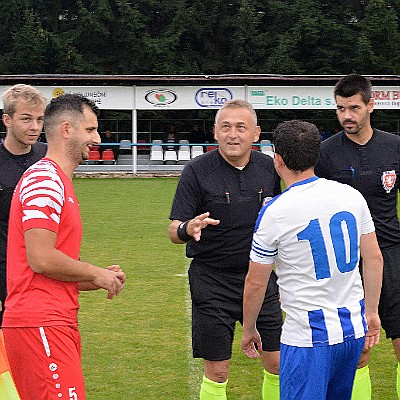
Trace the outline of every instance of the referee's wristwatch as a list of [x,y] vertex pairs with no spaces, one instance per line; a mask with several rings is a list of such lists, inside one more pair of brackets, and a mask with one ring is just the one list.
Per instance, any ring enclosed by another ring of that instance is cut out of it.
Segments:
[[189,235],[187,232],[187,225],[190,221],[191,220],[186,220],[188,221],[183,222],[178,226],[177,233],[178,238],[184,242],[188,242],[193,239],[193,236]]

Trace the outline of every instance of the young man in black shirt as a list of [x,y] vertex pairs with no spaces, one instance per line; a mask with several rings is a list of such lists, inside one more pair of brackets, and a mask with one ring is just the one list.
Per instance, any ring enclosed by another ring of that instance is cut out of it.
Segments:
[[[29,85],[18,84],[3,92],[3,110],[2,121],[6,128],[6,137],[0,147],[0,303],[4,308],[4,302],[6,295],[6,251],[9,213],[11,200],[14,189],[25,170],[44,156],[48,146],[43,143],[37,142],[43,128],[44,111],[46,106],[46,99],[37,89]],[[0,310],[0,325],[4,313]]]
[[[336,84],[334,93],[337,106],[336,114],[343,130],[321,143],[321,157],[315,169],[316,175],[351,185],[362,193],[368,204],[376,229],[377,238],[384,260],[383,282],[379,308],[381,322],[387,337],[391,338],[398,359],[400,362],[400,229],[397,213],[397,195],[399,188],[400,158],[400,137],[371,127],[370,117],[374,107],[370,81],[361,75],[352,74],[343,78]],[[371,384],[368,367],[370,352],[366,350],[360,359],[353,389],[353,400],[371,400]],[[397,366],[397,391],[400,396],[400,364]]]
[[[6,128],[6,137],[0,145],[0,326],[1,326],[4,309],[4,303],[6,296],[6,254],[10,206],[13,193],[16,185],[25,170],[44,156],[47,149],[46,144],[37,142],[43,127],[44,112],[46,105],[46,99],[37,89],[29,85],[17,84],[6,90],[3,94],[3,110],[2,121]],[[0,392],[10,399],[19,399],[10,375],[7,370],[0,377]],[[1,330],[0,347],[0,363],[5,363],[5,353]]]

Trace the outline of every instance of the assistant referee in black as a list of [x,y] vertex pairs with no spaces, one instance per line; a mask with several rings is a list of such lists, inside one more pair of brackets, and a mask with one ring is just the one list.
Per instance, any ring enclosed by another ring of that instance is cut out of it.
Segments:
[[[322,143],[320,158],[315,170],[317,176],[348,184],[359,190],[366,199],[375,225],[378,242],[384,259],[383,281],[379,307],[379,316],[387,337],[391,339],[399,362],[400,360],[400,228],[397,213],[397,198],[399,189],[400,159],[400,137],[371,127],[370,117],[374,107],[370,80],[358,74],[351,74],[340,79],[335,87],[334,93],[337,106],[336,114],[343,130]],[[352,400],[370,400],[372,395],[371,382],[368,368],[370,352],[362,352],[354,382]],[[396,385],[399,398],[400,398],[400,364],[398,364]]]
[[[169,233],[171,241],[178,244],[186,243],[186,256],[192,259],[189,271],[189,281],[192,299],[192,345],[194,358],[204,358],[204,374],[200,392],[200,400],[226,399],[226,389],[236,321],[242,322],[244,281],[248,270],[252,236],[257,215],[262,205],[280,192],[280,180],[274,169],[273,158],[251,149],[253,144],[259,139],[260,128],[257,124],[257,116],[251,104],[242,100],[232,100],[225,103],[215,116],[214,135],[220,147],[190,161],[182,172],[171,210]],[[269,281],[264,303],[256,325],[262,337],[263,348],[260,354],[264,369],[263,400],[279,400],[279,354],[282,319],[275,273]]]

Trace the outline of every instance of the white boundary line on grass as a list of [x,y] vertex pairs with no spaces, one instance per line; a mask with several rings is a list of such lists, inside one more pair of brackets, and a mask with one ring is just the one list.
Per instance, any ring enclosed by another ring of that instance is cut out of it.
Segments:
[[185,260],[184,264],[186,277],[186,285],[185,298],[187,318],[188,324],[187,338],[188,348],[188,358],[189,374],[188,378],[189,392],[189,400],[196,400],[199,398],[199,394],[201,382],[203,371],[202,366],[200,360],[193,358],[192,351],[192,337],[191,324],[192,319],[191,306],[192,308],[190,289],[187,274],[190,265],[191,259],[188,259],[185,255]]
[[188,377],[189,396],[188,400],[198,400],[199,396],[200,388],[203,372],[202,364],[200,360],[193,358],[192,353],[192,343],[191,322],[192,318],[191,309],[191,298],[187,272],[190,265],[191,259],[187,258],[184,251],[184,273],[180,274],[177,274],[177,276],[181,276],[186,279],[185,286],[185,301],[186,311],[187,331],[186,335],[187,339]]

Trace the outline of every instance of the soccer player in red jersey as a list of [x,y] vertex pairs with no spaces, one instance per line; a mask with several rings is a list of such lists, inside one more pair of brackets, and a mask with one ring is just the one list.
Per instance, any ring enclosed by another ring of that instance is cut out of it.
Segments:
[[79,259],[82,228],[78,201],[73,190],[72,177],[75,169],[83,159],[88,157],[90,146],[101,142],[98,132],[98,108],[92,101],[78,94],[66,94],[52,100],[46,108],[44,122],[48,148],[47,156],[29,168],[23,175],[16,188],[11,205],[7,259],[7,286],[8,294],[3,321],[3,328],[6,350],[15,384],[22,399],[48,400],[58,398],[81,400],[86,398],[81,362],[81,350],[77,319],[79,291],[103,288],[108,291],[108,299],[114,298],[123,289],[126,278],[124,273],[118,265],[101,268]]

